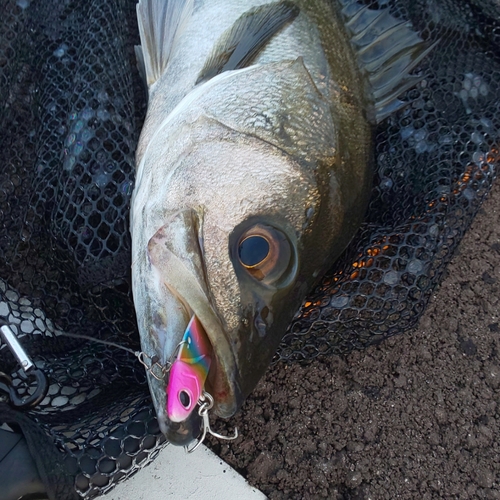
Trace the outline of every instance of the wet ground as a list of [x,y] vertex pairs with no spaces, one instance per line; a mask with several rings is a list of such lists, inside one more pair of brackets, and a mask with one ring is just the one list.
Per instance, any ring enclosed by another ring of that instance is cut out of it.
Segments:
[[463,240],[440,286],[436,291],[417,329],[361,352],[355,352],[344,359],[333,357],[304,366],[273,366],[246,403],[241,413],[229,422],[228,431],[236,424],[242,437],[228,445],[213,441],[215,451],[272,499],[388,499],[475,498],[500,499],[500,319],[500,186],[498,182]]

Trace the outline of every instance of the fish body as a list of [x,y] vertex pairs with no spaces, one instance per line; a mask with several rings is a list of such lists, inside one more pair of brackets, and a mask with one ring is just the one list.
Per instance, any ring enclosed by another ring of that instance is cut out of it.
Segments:
[[[142,47],[137,51],[149,92],[148,110],[136,154],[137,173],[131,211],[133,293],[143,351],[166,365],[173,355],[192,316],[197,317],[211,345],[213,357],[205,388],[215,399],[215,412],[224,418],[234,414],[263,375],[287,327],[308,292],[346,247],[361,223],[369,199],[371,182],[372,125],[400,106],[395,95],[415,83],[407,75],[427,50],[418,36],[384,11],[377,14],[347,0],[342,5],[323,1],[272,2],[253,0],[178,1],[141,0],[137,8]],[[196,413],[174,426],[166,411],[166,382],[149,375],[150,388],[161,429],[174,443],[187,444],[197,433]],[[397,71],[385,64],[388,60],[398,61]]]

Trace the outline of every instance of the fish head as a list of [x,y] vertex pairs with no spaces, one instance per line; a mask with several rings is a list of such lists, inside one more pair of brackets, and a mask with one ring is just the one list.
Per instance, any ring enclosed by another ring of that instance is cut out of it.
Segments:
[[[250,132],[232,124],[231,120],[215,116],[202,107],[191,107],[159,127],[140,161],[132,208],[133,263],[132,268],[134,299],[143,350],[150,357],[157,356],[165,366],[171,361],[191,317],[195,315],[203,327],[212,348],[212,361],[205,389],[215,400],[215,412],[221,417],[230,417],[237,411],[267,369],[286,330],[304,298],[335,256],[343,250],[353,233],[345,230],[347,220],[340,177],[336,173],[336,138],[333,125],[329,125],[332,132],[327,147],[318,140],[314,151],[305,144],[306,154],[296,154],[299,137],[287,137],[282,141],[270,141],[253,126]],[[150,386],[162,431],[170,438],[171,424],[166,414],[166,383],[149,376]],[[174,433],[189,432],[180,421]],[[193,427],[195,411],[185,422]]]
[[[165,366],[170,361],[192,315],[198,318],[210,342],[214,356],[205,389],[214,397],[216,413],[227,418],[238,409],[266,370],[293,316],[329,254],[331,239],[324,230],[327,225],[325,217],[333,208],[325,206],[322,191],[335,188],[335,182],[319,185],[315,173],[283,151],[257,138],[244,136],[210,119],[202,118],[195,125],[200,134],[191,131],[192,140],[173,158],[175,151],[166,147],[164,153],[176,166],[168,178],[169,194],[159,207],[155,205],[155,189],[150,190],[151,196],[144,200],[144,213],[154,214],[159,209],[163,215],[157,219],[163,225],[149,228],[149,221],[133,231],[142,231],[143,246],[134,249],[134,298],[143,340],[143,347],[149,356],[157,356]],[[164,384],[154,391],[160,421],[166,421]],[[156,388],[160,382],[150,376],[150,383]],[[211,132],[204,137],[203,128],[208,128]]]

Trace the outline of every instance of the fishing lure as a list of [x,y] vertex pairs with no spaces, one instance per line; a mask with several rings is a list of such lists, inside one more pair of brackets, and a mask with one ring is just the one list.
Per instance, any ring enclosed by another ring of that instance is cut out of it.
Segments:
[[177,357],[171,366],[167,391],[167,412],[169,419],[173,422],[181,422],[187,419],[202,396],[211,363],[211,346],[200,322],[197,317],[193,315],[184,334]]
[[[169,382],[167,388],[167,412],[171,422],[182,422],[190,416],[195,407],[199,405],[198,414],[201,418],[200,436],[185,450],[189,453],[194,452],[204,441],[207,433],[222,440],[235,440],[238,436],[237,428],[232,436],[224,436],[213,431],[210,426],[209,413],[214,404],[214,399],[204,388],[211,363],[211,346],[202,326],[197,317],[193,316],[187,327],[182,340],[179,344],[177,357],[173,363],[169,361],[165,366],[161,367],[158,361],[143,352],[137,352],[111,342],[96,339],[84,335],[64,333],[63,334],[71,337],[82,338],[113,346],[127,351],[135,355],[140,361],[156,379],[161,380],[169,372]],[[3,385],[0,381],[0,390]]]

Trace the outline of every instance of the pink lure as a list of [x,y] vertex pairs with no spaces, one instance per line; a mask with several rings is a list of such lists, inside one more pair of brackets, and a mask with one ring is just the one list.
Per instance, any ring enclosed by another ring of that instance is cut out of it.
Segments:
[[211,363],[211,346],[201,324],[195,315],[193,316],[186,329],[178,355],[171,368],[167,390],[167,412],[169,419],[173,422],[181,422],[187,419],[195,407],[202,394]]

